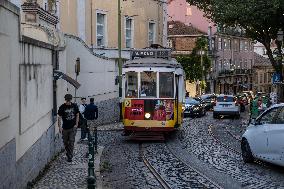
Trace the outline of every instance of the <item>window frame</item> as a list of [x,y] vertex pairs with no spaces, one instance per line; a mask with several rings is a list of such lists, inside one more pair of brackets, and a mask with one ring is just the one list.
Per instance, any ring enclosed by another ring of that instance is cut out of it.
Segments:
[[150,39],[150,25],[153,25],[153,33],[152,31],[153,35],[153,39],[151,40],[153,40],[152,44],[155,44],[156,42],[156,22],[154,21],[149,21],[148,24],[148,46],[151,46]]
[[[107,16],[106,12],[98,10],[96,12],[96,46],[99,47],[103,47],[107,46]],[[103,28],[103,35],[101,35],[103,39],[102,42],[102,44],[100,45],[98,45],[98,36],[99,38],[98,31],[98,26],[102,26]],[[103,24],[99,23],[101,24],[98,24],[98,15],[103,15]]]
[[[127,16],[125,16],[125,23],[124,21],[125,27],[125,48],[132,48],[133,48],[134,44],[134,18]],[[127,21],[129,20],[131,21],[130,25],[131,24],[130,28],[127,28]],[[127,38],[127,31],[130,30],[130,38]],[[127,40],[130,40],[130,46],[128,47],[127,44]]]

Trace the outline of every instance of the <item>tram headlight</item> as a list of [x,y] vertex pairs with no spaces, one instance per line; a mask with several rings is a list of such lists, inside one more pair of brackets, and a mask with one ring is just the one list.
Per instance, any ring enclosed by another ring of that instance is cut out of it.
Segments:
[[145,117],[146,119],[150,119],[151,115],[150,113],[145,113]]

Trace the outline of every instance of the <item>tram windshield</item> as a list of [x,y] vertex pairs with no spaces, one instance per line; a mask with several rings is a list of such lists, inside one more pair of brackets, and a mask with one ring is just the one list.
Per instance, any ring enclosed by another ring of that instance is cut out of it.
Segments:
[[159,75],[159,93],[160,98],[174,98],[174,74],[170,72],[160,72]]
[[125,93],[127,98],[137,98],[138,96],[138,73],[136,72],[127,72],[126,75],[125,89],[126,89]]
[[147,98],[156,98],[157,96],[157,88],[156,90],[157,82],[157,73],[155,72],[149,72],[144,71],[146,72],[141,72],[141,82],[140,97]]

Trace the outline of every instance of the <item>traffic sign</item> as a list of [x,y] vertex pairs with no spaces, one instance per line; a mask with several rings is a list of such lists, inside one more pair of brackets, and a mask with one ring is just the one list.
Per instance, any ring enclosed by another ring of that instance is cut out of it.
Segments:
[[282,79],[280,73],[273,73],[272,80],[273,84],[277,83],[281,83],[282,81]]

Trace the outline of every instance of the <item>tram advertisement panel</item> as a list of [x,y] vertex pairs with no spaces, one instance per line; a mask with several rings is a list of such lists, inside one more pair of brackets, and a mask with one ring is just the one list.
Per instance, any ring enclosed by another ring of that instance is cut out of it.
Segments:
[[174,100],[170,99],[166,99],[152,100],[149,99],[145,100],[138,100],[134,99],[130,100],[131,99],[124,101],[125,105],[125,119],[134,120],[149,120],[166,121],[173,120],[174,118]]

